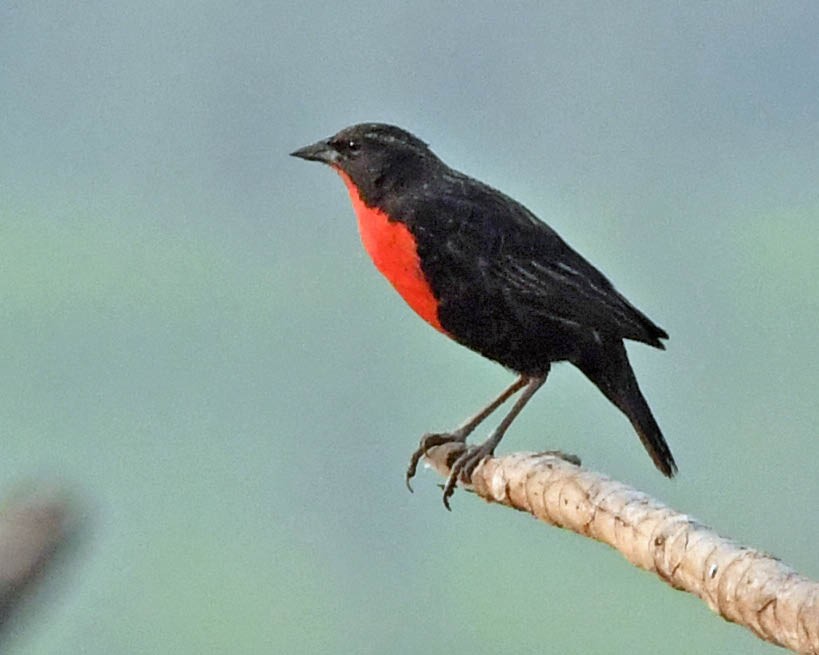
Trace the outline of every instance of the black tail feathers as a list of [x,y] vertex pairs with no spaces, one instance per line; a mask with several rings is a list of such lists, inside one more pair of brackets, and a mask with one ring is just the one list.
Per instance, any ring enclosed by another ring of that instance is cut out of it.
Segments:
[[621,341],[616,343],[610,343],[604,348],[581,358],[574,364],[601,390],[604,395],[628,417],[643,444],[658,470],[670,479],[677,471],[677,466],[669,447],[640,389],[627,357],[624,345]]
[[625,400],[623,404],[615,403],[628,417],[655,465],[665,476],[670,478],[674,476],[678,470],[676,463],[668,445],[660,429],[639,389],[637,389],[633,398]]

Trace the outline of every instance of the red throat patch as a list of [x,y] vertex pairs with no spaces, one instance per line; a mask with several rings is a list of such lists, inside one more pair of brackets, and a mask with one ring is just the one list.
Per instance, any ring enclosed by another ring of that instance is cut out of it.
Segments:
[[365,204],[352,180],[341,169],[336,169],[347,187],[357,217],[360,236],[365,249],[378,269],[387,279],[415,312],[436,329],[447,335],[438,318],[438,303],[421,269],[415,240],[409,229],[399,221],[391,221],[384,212],[376,208],[369,207]]

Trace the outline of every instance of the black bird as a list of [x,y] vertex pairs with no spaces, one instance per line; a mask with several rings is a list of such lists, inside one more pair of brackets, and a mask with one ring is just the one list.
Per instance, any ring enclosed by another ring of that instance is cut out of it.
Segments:
[[657,468],[670,478],[678,467],[641,391],[627,357],[624,340],[638,341],[663,350],[668,334],[622,296],[606,277],[524,206],[493,188],[447,166],[419,138],[398,127],[376,123],[352,125],[329,138],[293,152],[293,156],[328,164],[339,174],[348,188],[365,248],[380,271],[420,316],[446,336],[517,373],[517,380],[477,414],[451,432],[424,435],[407,471],[408,485],[420,458],[433,446],[455,441],[463,443],[478,425],[518,391],[523,391],[509,412],[483,443],[467,447],[454,462],[443,493],[446,506],[460,476],[467,480],[479,462],[494,451],[511,423],[546,379],[553,362],[568,361],[577,367],[609,400],[627,416]]

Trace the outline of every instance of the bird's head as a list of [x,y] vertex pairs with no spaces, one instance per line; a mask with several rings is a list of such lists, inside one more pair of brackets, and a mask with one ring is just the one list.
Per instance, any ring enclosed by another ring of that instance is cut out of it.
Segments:
[[346,176],[358,189],[367,204],[376,203],[387,193],[405,188],[442,164],[423,141],[407,131],[392,125],[377,123],[364,123],[345,128],[333,136],[302,148],[291,153],[295,157],[327,164]]

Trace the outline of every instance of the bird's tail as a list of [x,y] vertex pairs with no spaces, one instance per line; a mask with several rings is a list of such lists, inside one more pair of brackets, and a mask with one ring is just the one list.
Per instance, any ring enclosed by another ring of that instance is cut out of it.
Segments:
[[607,343],[603,352],[597,351],[593,356],[581,357],[574,363],[601,391],[606,397],[628,417],[643,444],[658,470],[670,479],[677,471],[677,466],[669,447],[647,403],[640,390],[635,376],[627,357],[624,345],[621,341],[616,343]]

